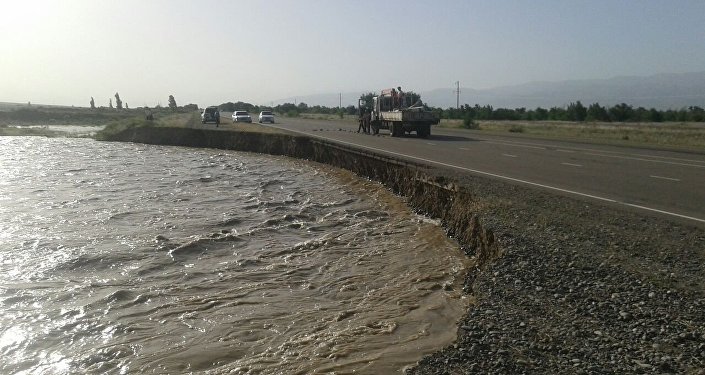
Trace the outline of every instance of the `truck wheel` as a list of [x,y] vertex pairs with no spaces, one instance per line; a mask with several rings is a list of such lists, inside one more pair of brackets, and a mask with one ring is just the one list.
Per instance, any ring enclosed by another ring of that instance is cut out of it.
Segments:
[[403,129],[400,123],[392,123],[391,130],[391,136],[394,137],[399,137],[403,135]]
[[430,136],[431,130],[429,125],[425,125],[418,128],[417,129],[417,136],[421,138],[427,138]]

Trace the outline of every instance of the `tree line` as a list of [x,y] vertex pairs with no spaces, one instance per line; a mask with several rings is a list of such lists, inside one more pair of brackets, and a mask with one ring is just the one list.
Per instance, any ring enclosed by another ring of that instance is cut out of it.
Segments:
[[[192,111],[198,110],[198,106],[195,104],[189,104],[182,106],[178,106],[175,99],[173,95],[168,95],[168,108],[173,111],[187,112]],[[109,104],[108,108],[112,109],[123,110],[123,102],[118,92],[114,94],[116,107],[113,107],[113,103],[112,98],[109,98]],[[90,109],[94,110],[97,109],[95,104],[95,100],[92,96],[89,103],[90,105]],[[124,109],[128,110],[129,106],[127,102],[125,102]],[[161,109],[163,107],[159,104],[153,108],[157,109]]]
[[[477,103],[473,106],[466,104],[458,108],[446,108],[425,106],[426,109],[436,112],[441,119],[459,119],[469,122],[477,120],[532,121],[610,122],[705,122],[705,109],[698,106],[691,106],[679,109],[658,110],[654,108],[635,107],[626,103],[622,103],[609,107],[594,103],[586,107],[579,100],[566,106],[546,108],[538,107],[534,109],[520,108],[511,109],[507,108],[495,108],[490,105],[481,106]],[[312,106],[302,102],[297,104],[291,103],[285,103],[272,107],[255,105],[247,102],[238,101],[224,103],[219,106],[220,111],[228,111],[243,110],[255,113],[264,110],[271,110],[287,116],[297,116],[304,113],[321,114],[341,114],[354,115],[358,114],[358,107],[351,105],[341,108],[316,105]],[[372,99],[376,94],[369,92],[360,96],[368,108],[372,106]],[[420,96],[413,92],[406,92],[416,101]]]
[[[217,107],[222,111],[232,112],[238,110],[246,111],[254,113],[264,110],[270,110],[288,116],[295,117],[305,113],[312,114],[349,115],[358,115],[358,108],[354,105],[349,105],[341,108],[337,107],[330,107],[318,105],[310,106],[304,102],[296,103],[285,103],[274,106],[263,106],[255,105],[245,102],[239,101],[234,103],[230,102],[221,104]],[[372,108],[373,98],[376,94],[371,92],[361,95],[360,99],[363,99],[367,108]],[[409,101],[413,103],[421,97],[413,91],[404,93],[410,98]]]
[[220,111],[233,112],[237,110],[245,111],[255,113],[265,110],[273,111],[287,116],[294,117],[304,113],[319,114],[346,114],[353,115],[357,114],[357,108],[352,105],[343,108],[322,106],[318,105],[312,106],[302,102],[296,104],[292,103],[285,103],[274,106],[262,106],[240,101],[236,102],[229,102],[221,104],[218,107]]
[[553,107],[546,109],[539,107],[535,109],[518,108],[514,109],[500,108],[494,108],[490,105],[480,106],[476,104],[475,106],[464,105],[459,108],[429,108],[438,113],[441,118],[449,119],[478,120],[496,120],[549,121],[600,122],[705,122],[705,111],[702,107],[694,106],[678,109],[658,110],[654,108],[634,107],[625,103],[621,103],[610,107],[602,106],[597,102],[586,107],[579,101],[575,101],[564,107]]

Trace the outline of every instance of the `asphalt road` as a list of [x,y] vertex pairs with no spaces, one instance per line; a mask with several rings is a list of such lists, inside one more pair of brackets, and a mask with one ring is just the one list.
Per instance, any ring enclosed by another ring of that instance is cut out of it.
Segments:
[[487,135],[480,132],[433,127],[431,138],[423,139],[411,135],[400,138],[392,138],[383,129],[377,137],[356,132],[357,124],[345,121],[316,120],[278,117],[276,124],[266,125],[402,158],[548,190],[561,194],[578,196],[668,217],[700,226],[705,225],[705,149],[703,154],[599,145],[561,141],[535,140],[512,136]]

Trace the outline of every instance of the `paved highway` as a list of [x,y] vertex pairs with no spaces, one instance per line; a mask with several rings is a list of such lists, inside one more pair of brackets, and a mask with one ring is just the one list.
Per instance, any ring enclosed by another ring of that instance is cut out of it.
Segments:
[[699,225],[705,225],[705,154],[700,154],[555,141],[528,139],[509,135],[505,136],[487,135],[477,131],[433,128],[431,137],[427,139],[417,138],[413,135],[401,138],[391,138],[385,130],[378,137],[355,132],[358,124],[342,121],[278,118],[278,123],[271,126],[394,156],[540,188],[624,206],[672,217]]

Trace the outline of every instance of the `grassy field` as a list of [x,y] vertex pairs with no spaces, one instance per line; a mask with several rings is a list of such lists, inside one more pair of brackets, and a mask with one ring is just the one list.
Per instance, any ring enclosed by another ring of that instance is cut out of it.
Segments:
[[110,122],[144,114],[143,110],[139,109],[123,110],[119,111],[112,109],[101,108],[92,110],[88,108],[60,107],[50,106],[33,106],[5,107],[5,110],[0,110],[0,125],[56,125],[60,124],[83,125],[104,125]]
[[0,136],[36,136],[55,137],[64,136],[65,133],[52,130],[45,127],[19,127],[3,125],[0,125]]
[[[518,137],[565,140],[625,146],[642,146],[705,152],[705,123],[586,123],[551,121],[477,121],[479,127],[478,131],[489,134],[512,134]],[[298,117],[305,119],[340,121],[340,116],[333,114],[302,114]],[[443,128],[456,128],[463,129],[462,120],[442,120],[439,126]],[[356,122],[358,117],[345,115],[344,121]]]
[[[705,151],[705,123],[586,123],[547,121],[543,122],[511,121],[477,121],[480,132],[491,134],[513,134],[520,137],[556,139],[633,146],[645,146],[700,151]],[[447,128],[463,128],[462,120],[442,120],[440,126]]]

